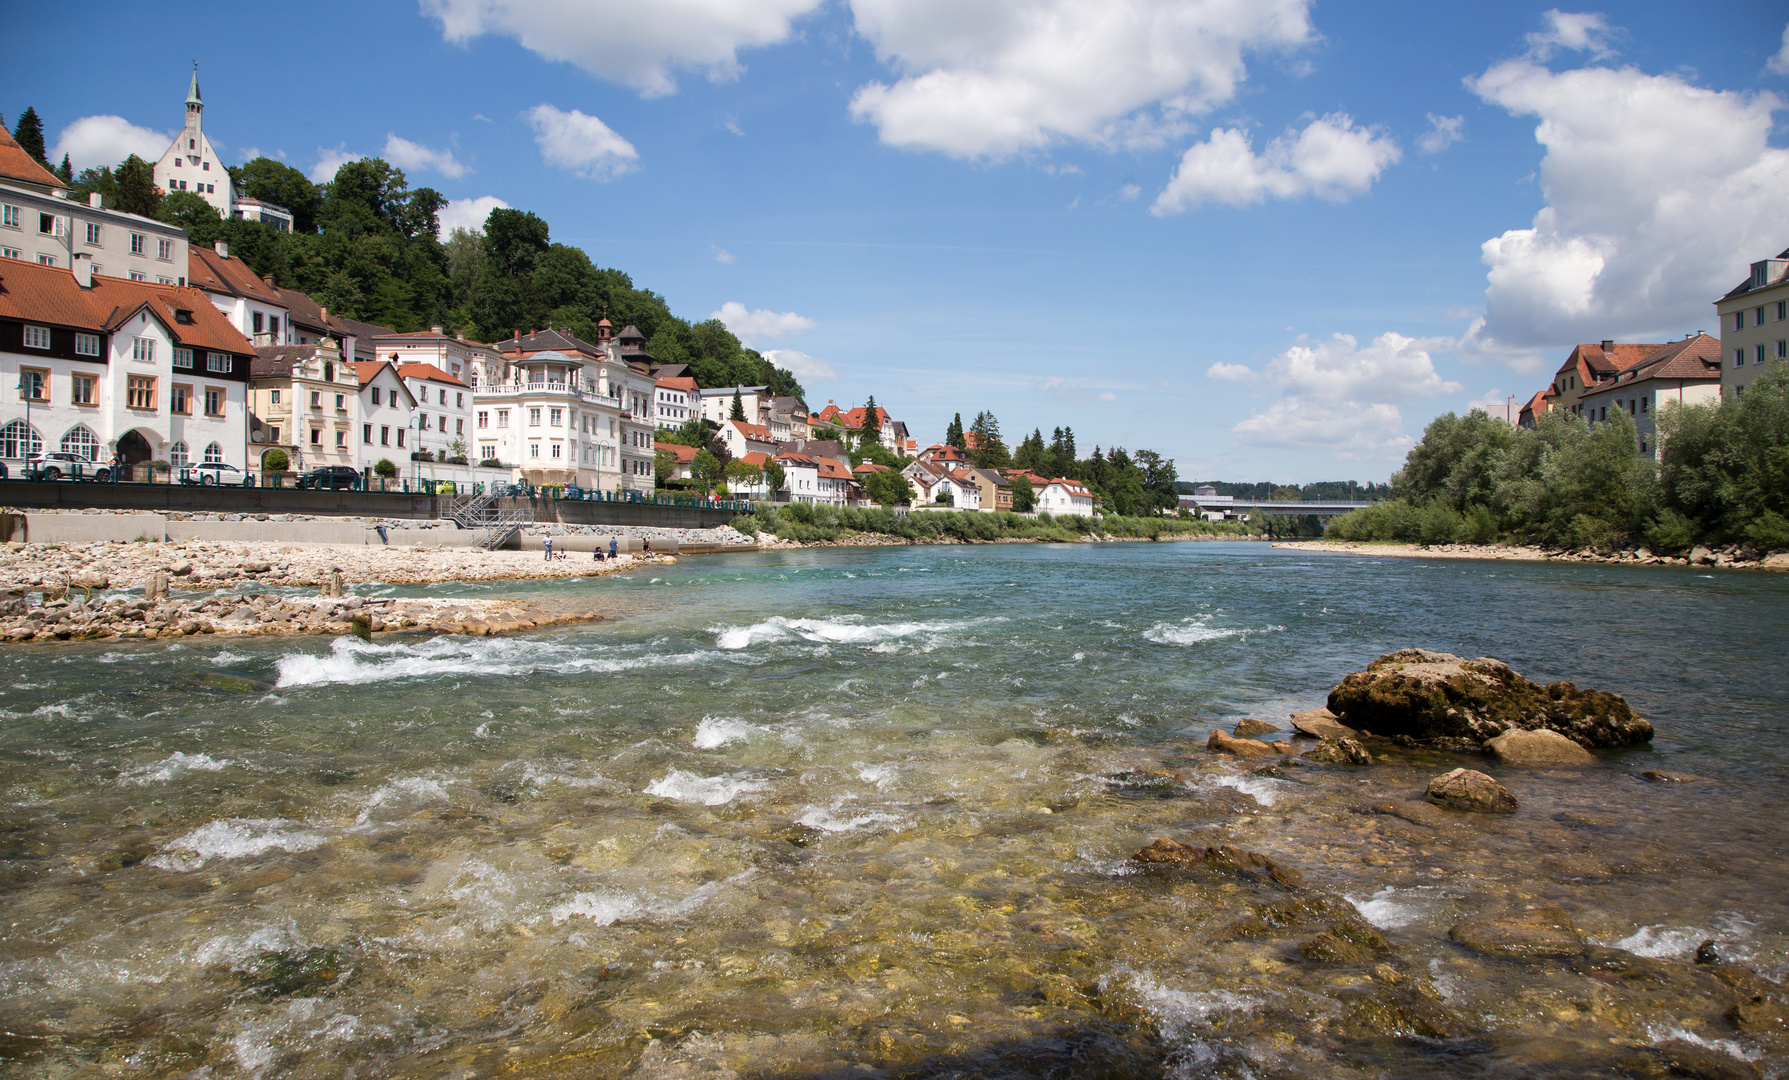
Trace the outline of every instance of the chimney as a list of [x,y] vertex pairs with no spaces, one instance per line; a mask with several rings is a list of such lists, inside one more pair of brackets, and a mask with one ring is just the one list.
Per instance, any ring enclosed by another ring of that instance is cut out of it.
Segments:
[[270,288],[275,288],[274,276],[268,273],[263,279]]
[[440,325],[431,325],[430,330],[433,334],[440,335],[444,334],[444,328]]
[[1602,352],[1607,353],[1612,352],[1614,347],[1615,343],[1612,339],[1604,339],[1601,343]]
[[320,321],[328,322],[329,314],[327,307],[319,307],[320,317]]
[[229,249],[227,241],[221,240],[214,241],[214,250],[220,257],[229,258]]
[[102,193],[98,192],[91,192],[88,197],[90,207],[95,208],[103,208],[104,204],[104,198]]
[[83,289],[91,289],[93,282],[93,262],[91,256],[85,253],[76,253],[71,261],[71,265],[76,283]]

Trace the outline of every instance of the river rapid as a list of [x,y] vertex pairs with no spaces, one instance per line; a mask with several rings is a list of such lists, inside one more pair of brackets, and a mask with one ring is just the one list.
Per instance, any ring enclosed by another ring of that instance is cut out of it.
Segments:
[[[1701,1054],[1689,1075],[1785,1075],[1782,1039],[1725,1020],[1715,977],[1788,977],[1789,575],[1679,569],[1361,558],[1238,542],[835,549],[695,558],[602,580],[408,588],[403,595],[586,595],[620,619],[507,638],[243,639],[6,648],[0,655],[0,1073],[8,1076],[487,1077],[1154,1076],[1283,1077],[1667,1075],[1663,1046]],[[1374,767],[1249,763],[1206,753],[1208,730],[1320,705],[1341,675],[1409,645],[1504,659],[1527,677],[1621,692],[1659,731],[1651,747],[1607,754],[1583,773],[1518,772],[1447,755],[1384,748]],[[1593,946],[1587,959],[1483,958],[1448,940],[1456,922],[1542,905],[1563,909]],[[1373,813],[1372,804],[1416,800],[1429,778],[1462,763],[1497,775],[1522,801],[1510,817]],[[1247,873],[1144,871],[1128,857],[1158,835],[1237,845],[1303,872],[1297,888]],[[1350,961],[1300,950],[1316,933],[1366,926],[1383,936]],[[1697,776],[1690,784],[1647,783],[1648,768]],[[1710,939],[1723,963],[1692,962]]]

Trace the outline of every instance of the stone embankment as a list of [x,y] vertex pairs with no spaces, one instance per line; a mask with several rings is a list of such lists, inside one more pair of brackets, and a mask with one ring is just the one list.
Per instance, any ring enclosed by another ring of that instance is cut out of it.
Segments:
[[1393,557],[1490,560],[1507,561],[1541,561],[1662,566],[1700,566],[1743,569],[1789,570],[1789,552],[1764,552],[1737,546],[1711,548],[1698,545],[1684,556],[1660,555],[1645,547],[1605,553],[1585,549],[1560,550],[1521,545],[1461,544],[1428,545],[1397,543],[1324,541],[1279,542],[1275,546],[1314,551]]

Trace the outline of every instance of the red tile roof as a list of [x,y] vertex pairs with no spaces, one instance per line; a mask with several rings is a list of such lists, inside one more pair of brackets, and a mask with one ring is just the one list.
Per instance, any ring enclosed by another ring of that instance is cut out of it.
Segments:
[[96,275],[89,290],[77,284],[70,270],[8,260],[0,263],[0,317],[110,333],[146,307],[167,329],[173,339],[181,345],[252,357],[256,350],[199,289],[162,285]]
[[771,455],[761,451],[753,451],[745,454],[739,459],[762,469],[772,461]]
[[890,467],[869,461],[864,461],[855,468],[854,472],[858,474],[874,473],[879,472],[890,472],[894,471]]
[[397,367],[398,374],[404,378],[415,378],[463,387],[468,387],[466,383],[431,364],[419,362],[403,363]]
[[692,464],[700,448],[674,443],[659,441],[654,444],[656,449],[671,453],[681,464]]
[[730,421],[747,440],[770,443],[775,443],[774,438],[768,428],[744,421]]
[[817,460],[820,476],[829,478],[849,480],[853,478],[847,463],[831,458],[821,458]]
[[1651,379],[1675,380],[1717,380],[1721,377],[1722,353],[1720,340],[1705,333],[1660,347],[1639,363],[1624,371],[1612,382],[1603,384],[1602,389],[1629,385]]
[[[352,361],[353,366],[359,378],[361,388],[363,389],[378,376],[381,368],[391,367],[390,362],[379,360],[369,361]],[[416,403],[414,395],[400,377],[399,384],[410,399],[413,407]]]
[[242,259],[220,255],[214,250],[193,244],[189,249],[189,284],[213,292],[250,298],[271,305],[285,306],[278,291],[255,274]]
[[692,394],[698,394],[700,389],[693,377],[683,376],[676,376],[657,379],[655,385],[672,389],[682,390]]
[[4,130],[0,128],[0,178],[37,186],[62,189],[64,185],[61,179],[37,162]]

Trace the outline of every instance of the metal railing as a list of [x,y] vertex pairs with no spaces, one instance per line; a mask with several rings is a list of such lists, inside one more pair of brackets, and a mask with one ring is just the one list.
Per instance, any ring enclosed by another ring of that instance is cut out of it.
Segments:
[[479,541],[479,547],[489,550],[502,546],[515,536],[524,525],[534,523],[533,509],[505,509],[495,505],[501,493],[493,489],[451,498],[446,508],[448,516],[462,528],[483,530],[484,534]]

